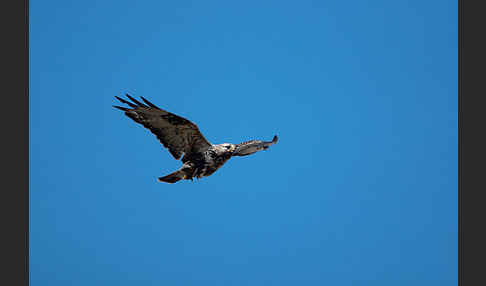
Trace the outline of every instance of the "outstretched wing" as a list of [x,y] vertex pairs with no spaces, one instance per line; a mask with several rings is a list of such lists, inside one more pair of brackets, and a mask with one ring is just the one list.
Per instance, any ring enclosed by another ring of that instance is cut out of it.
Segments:
[[203,136],[195,124],[184,118],[159,108],[141,96],[144,103],[142,103],[127,94],[126,96],[133,102],[131,102],[117,96],[114,97],[132,108],[127,108],[119,106],[113,106],[123,111],[126,115],[136,122],[148,129],[156,136],[165,148],[167,148],[172,155],[177,160],[181,158],[182,154],[201,153],[207,150],[211,145]]
[[253,140],[237,144],[235,150],[232,155],[235,156],[244,156],[252,154],[258,152],[258,151],[267,149],[270,146],[278,142],[278,137],[275,135],[272,140],[273,141],[267,141]]

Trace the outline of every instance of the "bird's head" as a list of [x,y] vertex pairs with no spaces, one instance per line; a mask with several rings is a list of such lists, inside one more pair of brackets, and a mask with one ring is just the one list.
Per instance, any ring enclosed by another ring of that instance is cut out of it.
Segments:
[[220,145],[225,149],[225,151],[229,152],[233,152],[236,148],[236,145],[229,143],[224,143]]

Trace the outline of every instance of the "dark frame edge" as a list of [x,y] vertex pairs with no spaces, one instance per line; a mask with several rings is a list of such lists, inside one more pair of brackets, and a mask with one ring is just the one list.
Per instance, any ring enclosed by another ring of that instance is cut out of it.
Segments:
[[25,6],[25,55],[26,59],[25,64],[25,78],[26,86],[25,84],[26,112],[26,120],[25,127],[26,133],[25,135],[27,142],[26,146],[27,160],[26,176],[27,180],[26,189],[26,217],[25,222],[26,226],[25,243],[26,250],[25,253],[25,285],[30,285],[30,258],[29,260],[30,253],[29,249],[30,241],[30,197],[29,193],[30,177],[29,167],[30,155],[29,148],[30,144],[30,127],[29,123],[30,117],[29,101],[30,83],[29,70],[30,62],[30,40],[29,42],[30,34],[30,15],[29,11],[30,7],[30,0],[24,0]]

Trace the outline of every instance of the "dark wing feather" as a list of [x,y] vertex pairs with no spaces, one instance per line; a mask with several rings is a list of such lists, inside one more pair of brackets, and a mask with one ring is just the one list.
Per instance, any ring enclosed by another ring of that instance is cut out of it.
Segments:
[[127,96],[133,103],[121,98],[114,96],[123,103],[129,105],[133,109],[117,106],[113,107],[123,110],[128,117],[151,131],[157,137],[164,147],[168,149],[172,156],[177,160],[181,158],[182,154],[201,153],[207,150],[211,145],[203,136],[195,124],[184,118],[159,108],[144,98],[141,99],[146,103],[142,103],[127,94]]
[[268,141],[254,140],[243,142],[239,144],[236,145],[235,150],[232,155],[235,156],[244,156],[252,154],[258,152],[258,151],[267,149],[270,146],[278,142],[278,137],[275,135],[272,140],[273,141]]

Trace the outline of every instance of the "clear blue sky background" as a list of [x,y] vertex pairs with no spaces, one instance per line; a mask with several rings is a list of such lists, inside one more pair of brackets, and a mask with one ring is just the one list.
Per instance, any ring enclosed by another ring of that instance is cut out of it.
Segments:
[[[307,285],[457,285],[457,1],[140,1],[30,1],[30,285]],[[266,152],[232,160],[211,176],[195,182],[185,181],[172,185],[156,182],[156,178],[174,171],[180,166],[149,132],[111,107],[124,92],[145,97],[165,109],[196,122],[210,143],[239,142],[251,139],[269,140],[277,133],[281,141]]]

